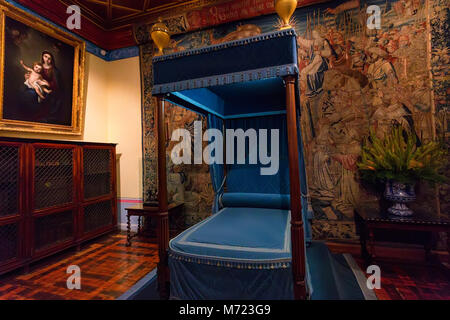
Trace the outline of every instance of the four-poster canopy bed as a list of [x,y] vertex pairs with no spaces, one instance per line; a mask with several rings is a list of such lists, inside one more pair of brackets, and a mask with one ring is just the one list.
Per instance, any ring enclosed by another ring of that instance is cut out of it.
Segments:
[[[306,182],[300,126],[296,33],[293,28],[217,45],[157,57],[153,58],[153,94],[157,99],[155,117],[158,140],[158,197],[159,209],[162,216],[159,244],[158,284],[161,298],[170,298],[179,299],[304,299],[311,294],[305,250],[305,242],[309,236],[306,195]],[[248,146],[245,164],[212,164],[210,168],[215,195],[215,201],[212,216],[185,231],[169,242],[166,164],[166,140],[164,117],[164,100],[192,110],[208,117],[208,128],[220,129],[224,134],[226,129],[279,129],[279,171],[273,175],[260,175],[261,165],[248,164]]]

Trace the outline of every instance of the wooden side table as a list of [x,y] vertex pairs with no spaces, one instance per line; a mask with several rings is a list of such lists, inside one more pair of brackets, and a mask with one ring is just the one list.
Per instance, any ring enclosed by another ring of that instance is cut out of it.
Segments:
[[[355,223],[360,235],[361,255],[369,265],[375,257],[375,242],[374,231],[382,229],[392,232],[399,230],[404,230],[426,232],[430,233],[424,246],[425,247],[427,261],[430,257],[432,242],[432,233],[439,232],[447,232],[447,248],[450,253],[450,220],[446,217],[435,215],[420,211],[415,211],[412,217],[398,217],[382,211],[376,208],[367,207],[355,208]],[[370,252],[367,248],[367,242],[369,242]]]
[[[136,236],[140,234],[142,225],[141,221],[141,217],[156,218],[156,235],[159,243],[162,234],[161,230],[164,223],[168,223],[168,215],[178,215],[182,210],[185,204],[181,203],[178,204],[174,203],[168,206],[168,214],[161,212],[157,206],[145,206],[142,204],[129,208],[126,208],[127,212],[127,246],[131,246],[131,239]],[[138,216],[138,228],[137,232],[133,236],[131,233],[131,224],[130,220],[131,216]]]

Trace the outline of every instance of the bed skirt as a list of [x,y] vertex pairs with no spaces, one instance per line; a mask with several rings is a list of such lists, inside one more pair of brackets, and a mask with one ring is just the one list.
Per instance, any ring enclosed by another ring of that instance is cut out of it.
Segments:
[[171,299],[194,300],[221,299],[232,300],[244,299],[261,300],[289,300],[294,298],[291,259],[290,214],[289,210],[260,208],[232,208],[228,207],[185,231],[170,241],[169,246],[169,260],[171,291]]
[[171,271],[171,299],[192,300],[289,300],[293,299],[293,287],[292,270],[290,266],[285,268],[271,269],[246,269],[230,268],[184,261],[169,257],[169,267]]

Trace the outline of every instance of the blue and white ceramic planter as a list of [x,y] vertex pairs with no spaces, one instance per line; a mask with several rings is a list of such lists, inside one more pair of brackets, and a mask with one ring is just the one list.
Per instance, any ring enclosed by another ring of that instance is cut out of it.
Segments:
[[384,195],[386,199],[393,202],[393,206],[388,209],[388,213],[399,216],[411,216],[414,212],[406,206],[406,203],[412,202],[416,200],[416,197],[414,189],[414,184],[409,184],[401,183],[394,181],[387,181]]

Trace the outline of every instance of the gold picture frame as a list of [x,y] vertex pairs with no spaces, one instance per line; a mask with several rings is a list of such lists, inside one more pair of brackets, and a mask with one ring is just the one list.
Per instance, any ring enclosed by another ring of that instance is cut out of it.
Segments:
[[86,48],[85,42],[34,16],[5,2],[0,0],[0,131],[13,131],[70,135],[81,135],[83,130],[84,116],[84,75]]

